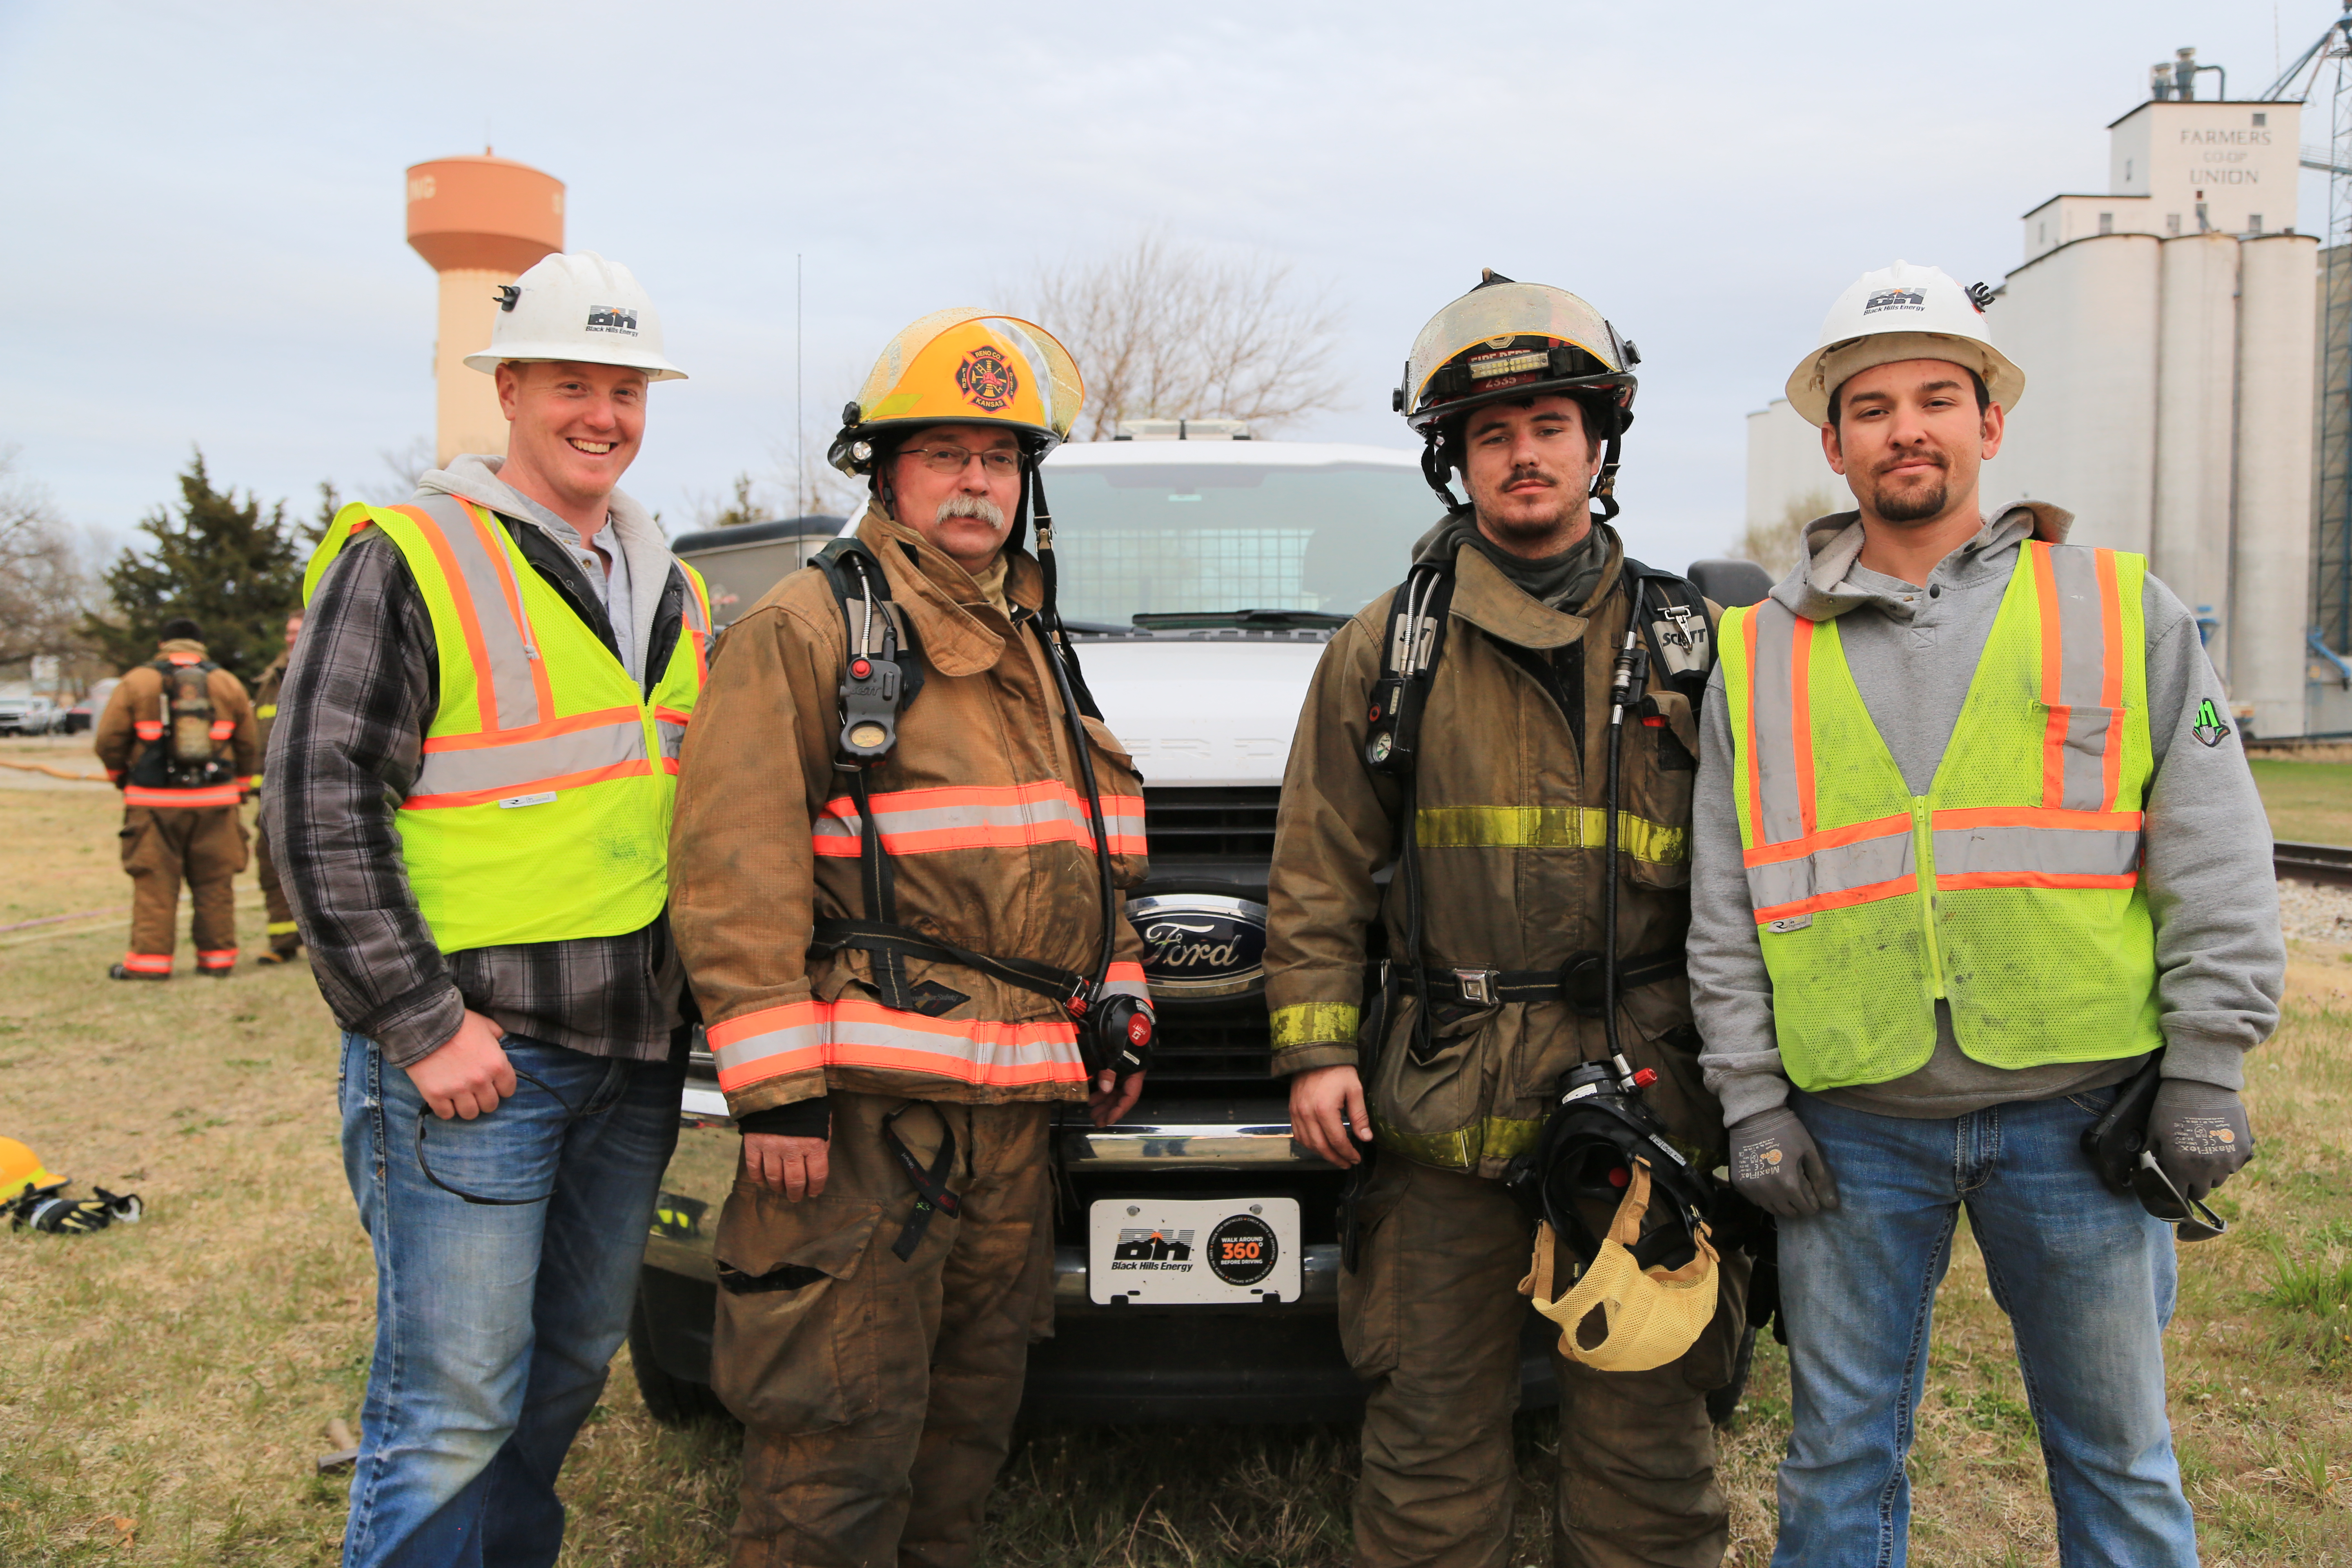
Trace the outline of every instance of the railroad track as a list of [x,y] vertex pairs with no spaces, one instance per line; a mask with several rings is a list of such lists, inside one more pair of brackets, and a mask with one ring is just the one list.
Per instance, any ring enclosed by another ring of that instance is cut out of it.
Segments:
[[2274,871],[2277,878],[2333,886],[2352,887],[2352,847],[2302,843],[2276,842],[2274,846]]

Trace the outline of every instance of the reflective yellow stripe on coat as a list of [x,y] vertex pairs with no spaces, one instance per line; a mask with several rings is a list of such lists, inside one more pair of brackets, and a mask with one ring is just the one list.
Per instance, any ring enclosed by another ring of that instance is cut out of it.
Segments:
[[1971,1058],[2004,1068],[2133,1056],[2157,1047],[2153,925],[2138,879],[2144,798],[2153,766],[2147,728],[2140,556],[2025,542],[1930,793],[1913,797],[1853,682],[1835,621],[1808,622],[1773,601],[1727,614],[1722,642],[1745,868],[1768,967],[1781,1057],[1792,1080],[1807,1089],[1885,1081],[1918,1068],[1934,1049],[1936,1004],[1948,1005],[1958,1045]]

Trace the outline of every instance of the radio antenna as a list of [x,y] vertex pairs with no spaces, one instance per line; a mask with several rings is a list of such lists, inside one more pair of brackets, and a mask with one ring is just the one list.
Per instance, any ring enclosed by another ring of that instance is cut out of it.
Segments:
[[795,260],[795,486],[797,492],[793,501],[796,512],[805,510],[808,489],[804,466],[804,447],[805,430],[803,397],[802,350],[803,346],[803,255],[796,252]]

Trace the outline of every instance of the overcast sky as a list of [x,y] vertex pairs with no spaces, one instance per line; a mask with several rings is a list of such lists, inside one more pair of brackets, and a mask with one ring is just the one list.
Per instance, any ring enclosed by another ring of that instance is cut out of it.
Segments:
[[[0,440],[73,521],[125,535],[200,446],[216,479],[307,509],[321,479],[384,500],[383,452],[431,431],[435,279],[404,241],[404,167],[490,144],[568,183],[568,245],[632,266],[661,310],[671,357],[693,376],[656,392],[646,449],[625,486],[678,526],[740,470],[773,476],[793,445],[794,254],[804,256],[806,406],[836,411],[888,333],[935,307],[1003,301],[1039,263],[1100,255],[1150,229],[1225,253],[1281,258],[1339,308],[1349,403],[1289,435],[1404,445],[1388,395],[1413,332],[1485,267],[1582,293],[1642,347],[1641,388],[1620,491],[1635,552],[1667,565],[1720,550],[1741,519],[1744,416],[1774,395],[1843,286],[1898,256],[1993,282],[2021,260],[2020,215],[2053,193],[2105,188],[2107,123],[2145,97],[2147,65],[2190,43],[2250,98],[2331,20],[2335,0],[1940,5],[1315,4],[620,5],[386,0],[276,5],[0,1],[0,185],[8,373],[0,397]],[[2324,220],[2324,183],[2305,175],[2304,224]]]

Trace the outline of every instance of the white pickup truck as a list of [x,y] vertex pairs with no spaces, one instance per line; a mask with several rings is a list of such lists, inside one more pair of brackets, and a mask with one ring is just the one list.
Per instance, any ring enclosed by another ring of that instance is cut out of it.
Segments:
[[[1226,438],[1142,439],[1062,446],[1044,466],[1060,561],[1061,605],[1096,698],[1144,773],[1150,877],[1127,907],[1143,940],[1159,1018],[1155,1059],[1141,1102],[1125,1123],[1097,1131],[1068,1107],[1054,1139],[1057,1189],[1055,1338],[1033,1349],[1024,1415],[1069,1420],[1341,1420],[1360,1413],[1362,1396],[1337,1341],[1339,1173],[1293,1143],[1284,1087],[1271,1078],[1263,983],[1266,882],[1286,755],[1310,675],[1333,629],[1404,577],[1412,543],[1439,516],[1412,450],[1234,438],[1234,426],[1210,426]],[[707,1057],[698,1053],[685,1098],[684,1128],[649,1241],[631,1341],[635,1369],[651,1411],[674,1421],[718,1413],[708,1385],[715,1280],[710,1236],[733,1173],[737,1143]],[[686,536],[676,547],[712,579],[715,601],[747,607],[842,523],[816,517]],[[1530,1405],[1552,1397],[1540,1321],[1529,1313],[1524,1395]]]

